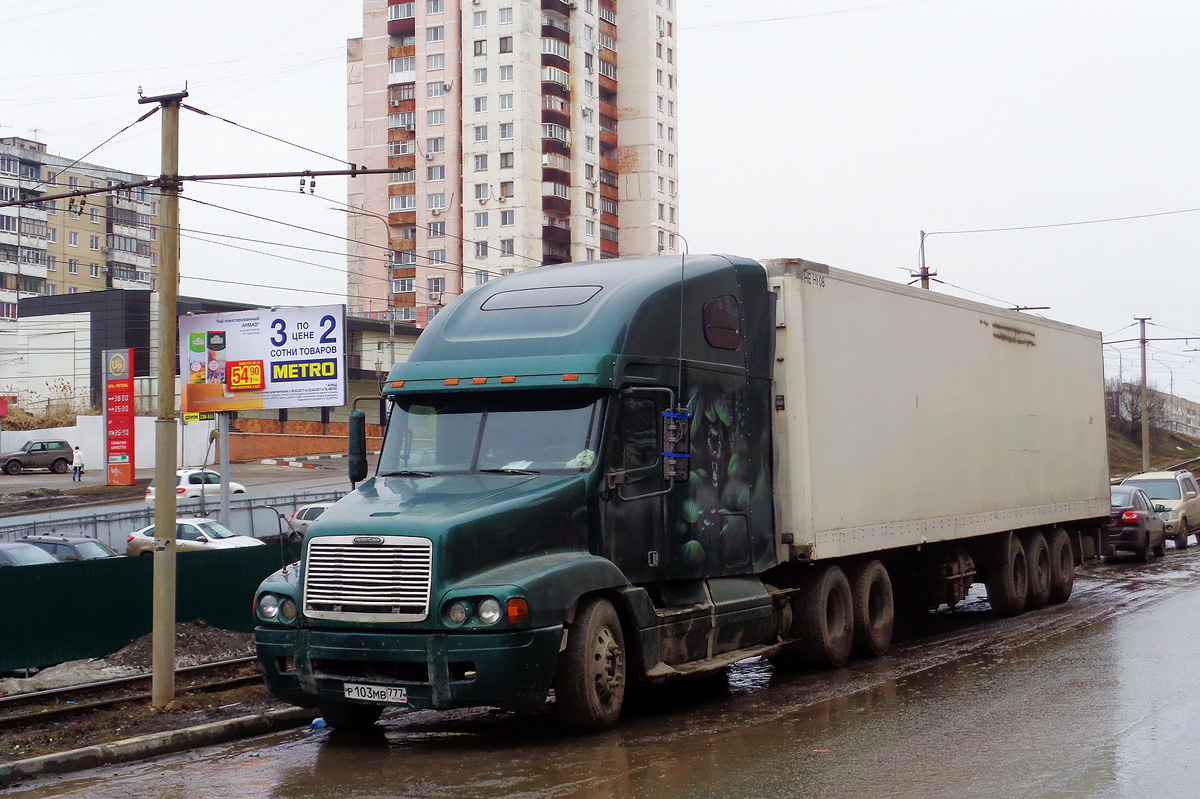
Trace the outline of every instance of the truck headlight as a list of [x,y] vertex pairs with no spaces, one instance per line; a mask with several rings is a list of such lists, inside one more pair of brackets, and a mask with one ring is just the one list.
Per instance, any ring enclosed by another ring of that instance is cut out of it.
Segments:
[[446,610],[446,619],[452,624],[456,626],[461,625],[466,621],[469,616],[469,608],[466,602],[460,600],[452,603]]
[[297,612],[297,607],[295,601],[290,598],[285,598],[279,606],[279,615],[284,621],[291,622],[296,618]]
[[259,598],[258,605],[258,609],[259,615],[266,619],[271,620],[275,619],[279,613],[279,599],[274,595],[269,593],[265,593]]
[[482,623],[490,625],[495,623],[500,620],[502,613],[502,609],[500,603],[495,599],[490,597],[480,602],[478,610],[479,618]]

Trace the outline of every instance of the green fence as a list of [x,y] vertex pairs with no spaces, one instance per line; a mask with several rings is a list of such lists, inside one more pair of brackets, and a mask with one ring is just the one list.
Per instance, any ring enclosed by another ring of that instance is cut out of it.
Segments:
[[[101,560],[15,567],[0,569],[0,672],[10,671],[111,654],[151,630],[153,557],[121,557]],[[252,603],[255,590],[263,578],[279,569],[284,558],[277,545],[177,555],[176,622],[203,619],[213,627],[250,632],[254,626]],[[298,556],[298,545],[292,544],[286,559],[292,561]]]

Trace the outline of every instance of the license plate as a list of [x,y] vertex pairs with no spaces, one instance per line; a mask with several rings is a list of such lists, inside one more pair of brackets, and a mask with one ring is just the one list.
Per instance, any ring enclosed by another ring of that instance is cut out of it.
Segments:
[[345,698],[362,701],[403,704],[407,702],[406,688],[402,687],[382,686],[348,683],[343,684]]

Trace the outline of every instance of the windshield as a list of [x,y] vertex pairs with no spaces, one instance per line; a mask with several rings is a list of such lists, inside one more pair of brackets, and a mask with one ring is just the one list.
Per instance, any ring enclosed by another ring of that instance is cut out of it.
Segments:
[[1157,480],[1132,480],[1126,481],[1125,485],[1133,485],[1143,490],[1152,499],[1178,500],[1182,498],[1178,482],[1173,479],[1159,479]]
[[78,542],[76,549],[80,558],[85,560],[109,557],[116,554],[114,551],[102,543],[94,541]]
[[6,553],[16,565],[32,565],[58,562],[55,558],[39,548],[31,545],[21,545],[6,549]]
[[394,404],[379,461],[378,475],[422,476],[492,472],[515,474],[556,473],[561,475],[589,471],[595,463],[601,403],[596,393],[578,391],[566,393],[534,392],[484,392],[469,394],[399,398]]
[[196,523],[196,526],[210,539],[221,539],[235,537],[238,535],[218,522],[208,521]]

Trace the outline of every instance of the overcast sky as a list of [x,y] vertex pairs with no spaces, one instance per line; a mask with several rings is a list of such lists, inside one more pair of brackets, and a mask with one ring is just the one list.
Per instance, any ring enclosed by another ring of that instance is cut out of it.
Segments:
[[[1182,396],[1200,400],[1200,295],[1193,263],[1200,244],[1200,184],[1197,34],[1200,3],[1171,0],[679,0],[681,228],[693,252],[727,252],[755,257],[798,256],[904,283],[918,264],[919,230],[927,231],[926,261],[943,282],[935,290],[1009,306],[1050,306],[1047,317],[1103,331],[1106,341],[1137,337],[1134,316],[1151,316],[1150,338],[1197,337],[1151,344],[1150,379]],[[345,157],[345,39],[361,34],[361,3],[355,0],[185,4],[155,0],[0,0],[5,57],[0,75],[0,135],[38,136],[56,154],[77,158],[139,117],[136,90],[163,94],[188,84],[190,105],[337,158]],[[184,238],[182,292],[269,304],[337,303],[344,286],[344,215],[328,208],[346,200],[344,180],[321,179],[314,195],[299,196],[297,179],[257,183],[258,188],[187,185],[185,197],[332,233],[327,237],[184,201],[183,227],[311,248],[287,250],[228,238],[222,247]],[[182,118],[182,173],[339,168],[337,162],[186,111]],[[159,173],[159,121],[153,116],[87,157],[90,161],[146,174]],[[1136,343],[1105,347],[1108,373],[1132,376],[1138,365]],[[304,263],[237,250],[228,244],[283,255]]]

